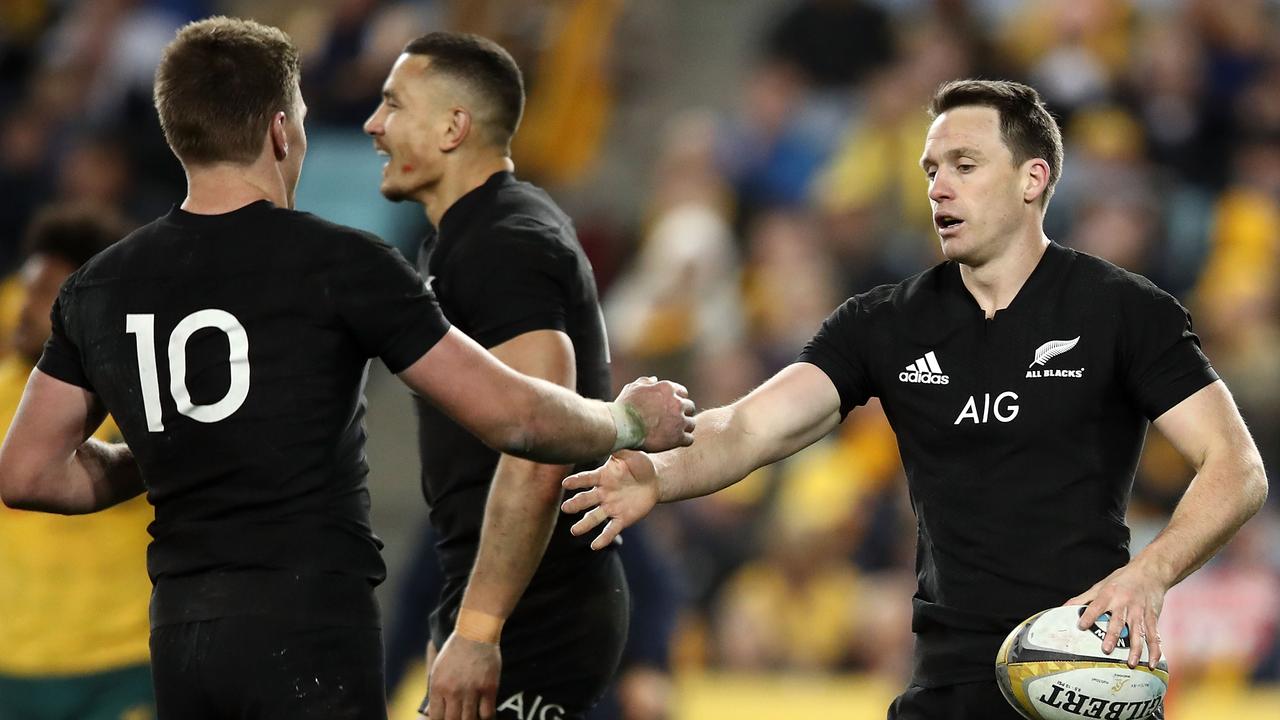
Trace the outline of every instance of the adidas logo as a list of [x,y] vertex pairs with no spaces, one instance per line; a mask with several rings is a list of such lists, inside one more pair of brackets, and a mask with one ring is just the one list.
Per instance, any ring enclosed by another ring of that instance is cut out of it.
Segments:
[[900,381],[910,383],[945,385],[949,383],[949,376],[943,374],[934,352],[930,351],[905,368],[898,376]]

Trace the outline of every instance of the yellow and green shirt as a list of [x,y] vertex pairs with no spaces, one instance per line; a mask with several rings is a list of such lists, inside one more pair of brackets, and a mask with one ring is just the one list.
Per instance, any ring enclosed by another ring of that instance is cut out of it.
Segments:
[[[146,570],[147,526],[154,515],[144,496],[98,513],[73,517],[13,510],[0,504],[0,674],[15,676],[88,675],[148,661],[148,605],[151,587]],[[6,431],[16,411],[32,366],[12,354],[0,361],[0,430]],[[110,417],[94,436],[104,440],[120,441],[120,433]]]

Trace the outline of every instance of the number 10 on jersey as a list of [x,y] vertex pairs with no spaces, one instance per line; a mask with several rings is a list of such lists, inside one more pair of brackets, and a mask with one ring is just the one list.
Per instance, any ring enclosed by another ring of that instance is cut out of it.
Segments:
[[[236,317],[230,313],[219,309],[204,309],[189,314],[179,322],[170,334],[167,349],[171,395],[180,414],[205,423],[215,423],[228,417],[241,407],[248,395],[250,380],[247,333]],[[187,358],[186,349],[188,341],[198,331],[207,328],[219,330],[227,336],[229,347],[230,386],[223,398],[211,404],[196,404],[192,402],[186,382]],[[140,382],[148,431],[161,433],[164,429],[156,354],[155,314],[127,314],[126,319],[126,332],[135,336]]]

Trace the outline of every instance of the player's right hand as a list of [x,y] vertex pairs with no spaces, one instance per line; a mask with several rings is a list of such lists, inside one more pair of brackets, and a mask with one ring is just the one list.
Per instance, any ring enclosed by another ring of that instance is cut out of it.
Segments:
[[607,520],[605,527],[591,543],[592,549],[599,550],[608,546],[624,528],[631,526],[647,515],[659,500],[658,476],[647,454],[631,451],[621,451],[612,456],[601,468],[572,475],[562,480],[563,487],[572,490],[584,490],[562,503],[562,510],[569,513],[588,512],[570,528],[573,535],[581,536]]
[[497,643],[477,642],[453,633],[444,644],[429,671],[428,689],[428,702],[425,714],[428,720],[492,720],[496,715],[496,698],[501,667],[501,653]]
[[624,387],[614,402],[627,405],[634,409],[643,422],[645,431],[644,440],[640,449],[650,452],[658,452],[692,444],[695,421],[693,415],[695,407],[686,388],[680,384],[669,381],[659,381],[651,376],[636,380]]

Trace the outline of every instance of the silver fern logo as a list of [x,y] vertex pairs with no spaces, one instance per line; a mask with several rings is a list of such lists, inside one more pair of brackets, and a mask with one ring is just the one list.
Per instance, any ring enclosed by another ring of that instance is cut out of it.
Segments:
[[1069,340],[1053,340],[1045,343],[1035,350],[1034,359],[1026,372],[1026,378],[1083,378],[1084,368],[1068,369],[1056,369],[1052,368],[1036,369],[1038,365],[1042,367],[1052,359],[1069,351],[1076,347],[1081,338],[1077,337]]
[[1055,340],[1047,342],[1040,346],[1035,352],[1035,358],[1029,367],[1042,366],[1046,364],[1050,359],[1067,352],[1074,348],[1080,340],[1080,335],[1075,338],[1070,340]]

